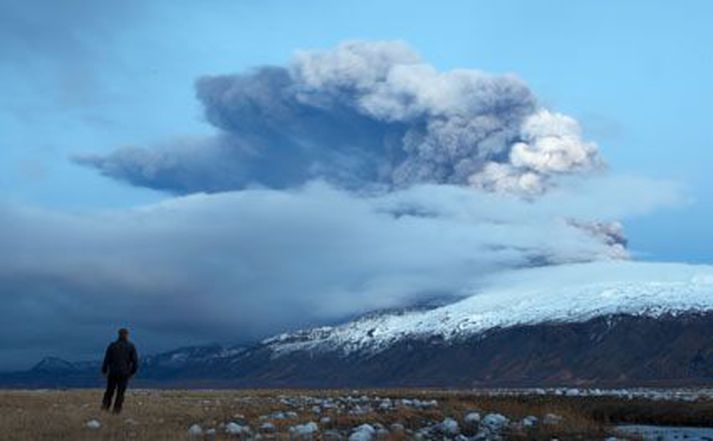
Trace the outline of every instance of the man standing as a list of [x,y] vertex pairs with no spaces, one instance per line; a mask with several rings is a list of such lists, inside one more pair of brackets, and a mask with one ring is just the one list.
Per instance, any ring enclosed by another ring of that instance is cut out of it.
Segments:
[[124,398],[124,394],[129,380],[138,371],[138,358],[135,346],[128,339],[129,333],[127,329],[123,328],[118,331],[118,339],[110,344],[107,348],[102,367],[102,372],[107,378],[107,385],[102,404],[102,409],[107,410],[111,407],[112,397],[116,389],[116,398],[114,403],[113,412],[117,414],[121,412]]

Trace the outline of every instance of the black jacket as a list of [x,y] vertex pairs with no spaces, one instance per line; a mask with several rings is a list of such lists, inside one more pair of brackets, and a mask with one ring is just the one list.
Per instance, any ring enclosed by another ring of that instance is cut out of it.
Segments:
[[117,376],[129,376],[133,375],[137,372],[139,364],[136,348],[131,342],[119,339],[110,344],[107,348],[102,368],[102,373]]

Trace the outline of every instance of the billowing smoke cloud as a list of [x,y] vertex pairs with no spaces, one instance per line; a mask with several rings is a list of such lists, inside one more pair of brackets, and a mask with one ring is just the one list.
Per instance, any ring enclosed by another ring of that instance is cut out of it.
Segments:
[[126,147],[105,156],[80,156],[78,162],[98,168],[103,174],[138,185],[179,193],[231,191],[256,184],[274,188],[290,188],[317,177],[347,188],[402,188],[421,183],[440,183],[470,186],[490,191],[534,195],[541,194],[551,187],[556,177],[593,171],[603,166],[595,144],[583,140],[579,124],[570,117],[541,108],[527,86],[513,75],[498,76],[464,68],[441,73],[401,42],[349,42],[329,51],[299,51],[288,66],[265,66],[243,74],[205,77],[196,82],[197,95],[204,106],[207,120],[220,131],[214,138],[171,143],[152,148]]
[[152,147],[124,147],[104,156],[83,156],[76,160],[113,178],[179,195],[159,204],[121,211],[75,214],[4,207],[0,213],[0,309],[8,312],[0,323],[0,332],[23,336],[23,341],[0,343],[0,354],[44,355],[62,339],[95,335],[91,344],[76,344],[77,352],[101,349],[107,325],[130,325],[143,335],[147,350],[194,341],[241,341],[300,326],[321,324],[377,309],[409,306],[437,297],[471,293],[486,274],[519,267],[628,257],[620,220],[678,201],[678,190],[669,183],[637,179],[582,177],[603,167],[596,145],[583,139],[579,124],[570,117],[542,108],[526,85],[513,76],[496,76],[473,70],[437,71],[401,42],[351,42],[325,52],[298,52],[288,66],[266,66],[242,74],[199,78],[196,88],[208,122],[218,130],[213,137],[174,140]]
[[379,195],[359,196],[318,181],[293,190],[253,189],[209,195],[202,194],[173,198],[158,204],[117,211],[70,213],[5,206],[0,208],[0,284],[0,333],[13,336],[0,342],[0,369],[16,355],[28,362],[45,355],[79,358],[96,357],[114,327],[130,325],[146,352],[192,342],[245,340],[300,326],[328,323],[368,311],[410,305],[438,297],[471,293],[484,275],[516,267],[621,257],[622,248],[568,222],[569,218],[608,220],[642,214],[678,199],[676,188],[666,183],[620,179],[576,184],[547,193],[534,204],[517,197],[489,194],[451,185],[421,185]]

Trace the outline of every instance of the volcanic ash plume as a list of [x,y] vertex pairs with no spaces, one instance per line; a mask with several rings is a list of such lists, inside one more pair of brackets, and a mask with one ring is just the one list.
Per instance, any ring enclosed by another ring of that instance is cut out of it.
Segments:
[[204,106],[207,120],[219,133],[210,139],[176,141],[152,148],[125,147],[105,156],[81,156],[78,162],[95,167],[106,175],[138,185],[179,193],[212,192],[241,189],[254,184],[275,188],[293,187],[318,177],[345,188],[403,188],[419,183],[441,183],[470,186],[489,191],[535,196],[552,187],[555,177],[589,172],[603,166],[595,143],[583,141],[579,124],[573,118],[541,108],[527,85],[512,75],[499,76],[465,68],[440,73],[402,42],[348,42],[328,51],[303,51],[296,54],[289,65],[262,67],[242,74],[202,77],[196,84],[197,95]]

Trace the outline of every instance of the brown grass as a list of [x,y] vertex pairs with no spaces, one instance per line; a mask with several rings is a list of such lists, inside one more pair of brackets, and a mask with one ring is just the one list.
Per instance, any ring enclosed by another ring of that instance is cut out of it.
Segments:
[[[280,432],[275,439],[287,439],[286,431],[291,425],[312,420],[319,421],[308,405],[303,409],[288,408],[275,398],[279,395],[307,395],[317,397],[351,395],[356,396],[365,395],[396,398],[437,399],[439,408],[419,410],[402,407],[390,412],[375,412],[365,415],[349,415],[330,410],[322,415],[331,417],[333,422],[326,428],[349,429],[365,422],[389,424],[398,422],[414,430],[449,416],[460,420],[468,411],[499,412],[515,420],[529,415],[542,416],[550,412],[564,417],[564,424],[543,427],[529,432],[510,430],[506,439],[602,439],[611,432],[609,424],[617,422],[681,424],[699,424],[703,421],[713,421],[713,402],[672,403],[597,397],[592,398],[537,396],[488,397],[464,391],[404,390],[344,391],[326,390],[299,391],[251,390],[188,391],[184,390],[130,390],[127,394],[124,413],[118,416],[99,411],[101,390],[72,390],[67,391],[0,391],[0,440],[179,440],[188,439],[186,431],[194,422],[205,428],[216,427],[222,422],[249,423],[254,430],[261,424],[259,417],[276,411],[294,410],[300,415],[296,420],[273,420]],[[84,427],[85,422],[97,418],[102,424],[101,429],[93,431]],[[391,440],[404,439],[403,435],[393,435]],[[217,439],[228,439],[219,430]]]

